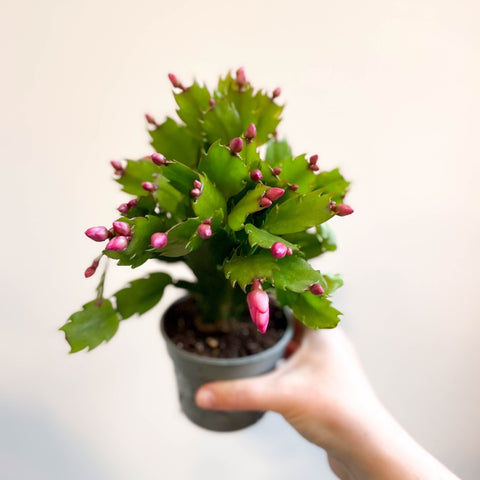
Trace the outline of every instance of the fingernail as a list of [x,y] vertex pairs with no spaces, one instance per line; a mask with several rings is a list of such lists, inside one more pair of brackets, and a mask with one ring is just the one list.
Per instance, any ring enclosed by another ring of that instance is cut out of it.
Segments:
[[214,393],[210,390],[206,389],[202,389],[197,393],[196,397],[196,401],[198,405],[202,408],[211,408],[214,404],[215,398]]

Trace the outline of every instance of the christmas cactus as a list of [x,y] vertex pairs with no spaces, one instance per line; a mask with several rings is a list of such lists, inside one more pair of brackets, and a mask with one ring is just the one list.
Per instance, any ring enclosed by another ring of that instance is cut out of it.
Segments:
[[116,180],[131,198],[117,208],[121,215],[109,228],[102,226],[90,228],[84,233],[95,242],[107,242],[101,253],[85,271],[85,278],[94,275],[103,256],[113,260],[119,265],[135,268],[149,261],[158,261],[166,267],[171,262],[184,262],[196,276],[195,282],[172,278],[168,273],[158,272],[133,281],[108,299],[103,296],[105,272],[101,275],[96,298],[70,317],[62,328],[73,352],[94,348],[114,335],[121,321],[146,312],[158,303],[169,284],[187,290],[194,298],[204,324],[229,321],[247,308],[259,331],[265,333],[269,319],[269,297],[276,298],[280,305],[291,307],[296,318],[311,328],[331,328],[337,325],[340,312],[332,307],[329,295],[343,283],[339,275],[324,275],[310,266],[308,260],[336,248],[334,237],[326,222],[335,216],[346,216],[354,211],[342,202],[349,184],[337,170],[321,171],[317,155],[293,155],[287,142],[276,137],[283,107],[278,103],[279,87],[270,94],[254,90],[241,67],[236,73],[220,79],[213,93],[196,82],[186,88],[175,75],[169,74],[181,122],[169,118],[160,124],[150,115],[146,115],[154,153],[136,160],[111,161]]

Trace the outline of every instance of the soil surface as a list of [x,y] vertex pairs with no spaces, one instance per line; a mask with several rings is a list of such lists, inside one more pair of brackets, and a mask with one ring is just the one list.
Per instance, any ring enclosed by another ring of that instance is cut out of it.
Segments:
[[176,304],[169,308],[165,316],[165,330],[170,339],[179,347],[186,351],[209,357],[222,358],[231,358],[242,357],[258,353],[271,347],[282,337],[286,329],[287,322],[282,310],[275,305],[270,304],[270,320],[268,328],[265,334],[259,333],[247,310],[241,319],[221,326],[221,330],[217,329],[212,331],[200,331],[195,325],[195,319],[199,320],[194,298],[189,298],[184,301]]

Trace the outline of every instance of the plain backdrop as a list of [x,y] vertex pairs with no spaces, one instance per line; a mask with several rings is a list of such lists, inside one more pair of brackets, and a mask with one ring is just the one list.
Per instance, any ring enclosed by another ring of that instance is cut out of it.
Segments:
[[[180,292],[169,290],[160,307],[143,317],[126,320],[112,341],[91,352],[71,355],[59,327],[83,303],[92,299],[97,279],[84,280],[83,272],[99,249],[82,234],[86,227],[111,223],[124,196],[113,180],[109,160],[151,154],[143,113],[148,111],[160,120],[176,110],[166,73],[175,72],[186,84],[195,77],[211,86],[218,75],[243,65],[255,86],[270,90],[281,85],[286,106],[279,134],[289,139],[295,153],[319,153],[321,168],[339,167],[353,183],[348,199],[356,214],[333,222],[340,249],[315,263],[323,272],[342,272],[346,283],[334,300],[344,315],[343,325],[354,342],[377,393],[400,422],[423,445],[465,480],[480,478],[480,389],[479,380],[480,300],[478,274],[480,263],[480,139],[480,5],[476,0],[247,1],[0,0],[0,135],[2,230],[1,241],[0,476],[7,480],[96,479],[332,479],[324,453],[306,442],[277,415],[269,414],[253,428],[229,435],[206,432],[189,423],[179,412],[172,368],[157,328],[161,312]],[[149,265],[136,271],[111,267],[106,292],[111,293],[125,283],[156,267]],[[174,268],[177,279],[186,273],[180,268]]]

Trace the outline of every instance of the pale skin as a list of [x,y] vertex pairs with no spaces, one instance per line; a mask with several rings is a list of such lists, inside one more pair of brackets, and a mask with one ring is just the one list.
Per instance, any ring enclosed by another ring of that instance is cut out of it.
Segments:
[[366,377],[350,342],[341,329],[312,331],[297,324],[295,337],[289,346],[290,357],[277,369],[270,373],[254,378],[209,383],[201,387],[196,394],[196,403],[203,408],[226,410],[271,410],[280,414],[306,439],[327,451],[330,467],[341,480],[460,480],[412,439],[387,411],[377,398]]

